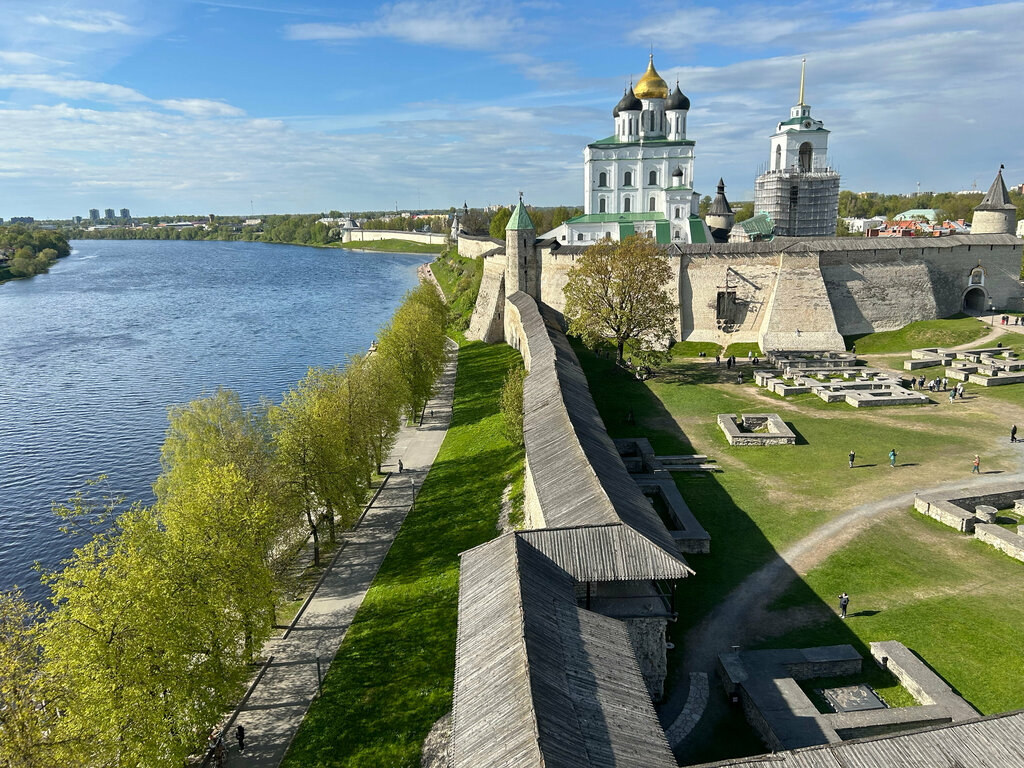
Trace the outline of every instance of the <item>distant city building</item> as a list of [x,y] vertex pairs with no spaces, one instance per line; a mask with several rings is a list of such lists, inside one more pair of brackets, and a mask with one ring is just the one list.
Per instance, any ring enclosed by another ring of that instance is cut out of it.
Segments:
[[127,220],[131,219],[131,214],[129,208],[121,208],[120,211],[120,219]]
[[851,233],[862,233],[870,229],[880,228],[886,222],[885,217],[881,216],[867,218],[857,217],[844,217],[843,220],[846,224],[848,229]]
[[89,209],[89,218],[91,222],[98,222],[100,219],[100,211],[97,209]]
[[73,217],[73,221],[76,225],[81,224],[82,220],[82,217],[77,215]]
[[790,118],[778,124],[777,131],[771,138],[771,152],[768,169],[755,180],[755,213],[768,213],[774,223],[776,235],[810,237],[833,236],[837,227],[840,175],[829,166],[827,151],[828,132],[822,123],[811,116],[811,107],[804,102],[805,62],[802,66],[799,101],[791,110]]
[[895,221],[919,220],[926,220],[930,223],[934,223],[938,221],[939,213],[938,209],[911,209],[898,214],[894,218]]
[[115,217],[115,213],[114,209],[108,209],[105,209],[104,218],[112,221]]
[[258,218],[250,218],[243,221],[243,226],[258,226],[262,224],[262,220]]
[[31,224],[35,222],[34,217],[28,216],[26,217],[12,217],[9,221],[10,224]]

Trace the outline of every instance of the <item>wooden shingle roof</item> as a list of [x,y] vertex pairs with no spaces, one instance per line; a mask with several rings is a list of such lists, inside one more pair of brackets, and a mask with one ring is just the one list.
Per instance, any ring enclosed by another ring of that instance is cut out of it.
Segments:
[[[524,438],[527,458],[546,528],[582,528],[536,543],[572,574],[600,573],[604,580],[677,579],[693,573],[656,511],[629,474],[597,411],[581,367],[552,309],[539,309],[534,298],[520,291],[507,298],[519,311],[530,358],[530,371],[524,385]],[[555,556],[549,548],[559,546],[573,558]],[[569,554],[569,539],[575,549]],[[615,525],[629,530],[612,530]]]
[[456,768],[502,767],[521,768],[671,768],[676,764],[653,709],[624,624],[576,606],[572,577],[517,534],[511,533],[462,554],[453,717],[453,763]]
[[703,768],[817,768],[1005,768],[1024,765],[1024,710],[946,725],[909,733],[899,733],[799,749],[752,757],[704,764]]

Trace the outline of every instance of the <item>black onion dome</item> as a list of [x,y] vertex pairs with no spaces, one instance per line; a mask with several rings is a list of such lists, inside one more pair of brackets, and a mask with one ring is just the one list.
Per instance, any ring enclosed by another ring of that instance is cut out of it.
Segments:
[[631,87],[624,90],[624,95],[613,111],[613,117],[617,117],[621,111],[642,111],[642,103],[635,95]]
[[665,106],[666,110],[688,110],[690,107],[690,101],[681,91],[677,82],[676,86],[668,98]]
[[683,171],[681,167],[682,166],[678,166],[672,174],[673,177],[682,177],[683,175]]

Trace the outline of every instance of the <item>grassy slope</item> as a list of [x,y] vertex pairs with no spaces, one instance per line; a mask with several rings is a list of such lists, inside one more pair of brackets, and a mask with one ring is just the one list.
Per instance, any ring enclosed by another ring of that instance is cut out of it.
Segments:
[[844,337],[848,347],[856,342],[858,354],[875,354],[894,353],[924,347],[947,347],[967,343],[979,338],[989,331],[989,327],[976,318],[959,315],[945,319],[914,322],[898,330]]
[[505,373],[518,359],[518,353],[509,347],[469,343],[460,349],[453,421],[438,456],[418,496],[415,510],[408,516],[361,607],[324,682],[323,697],[313,703],[282,766],[295,768],[317,766],[419,766],[421,743],[434,722],[451,708],[453,682],[459,553],[494,537],[502,492],[510,473],[522,472],[522,454],[513,452],[501,435],[498,401]]
[[483,269],[483,259],[462,257],[455,254],[449,253],[440,256],[431,263],[431,269],[447,298],[450,307],[449,332],[453,337],[464,338],[463,333],[468,329],[482,279]]
[[354,250],[379,251],[397,253],[414,253],[437,254],[445,250],[445,246],[441,244],[431,244],[395,238],[378,240],[357,241],[335,244],[331,246]]

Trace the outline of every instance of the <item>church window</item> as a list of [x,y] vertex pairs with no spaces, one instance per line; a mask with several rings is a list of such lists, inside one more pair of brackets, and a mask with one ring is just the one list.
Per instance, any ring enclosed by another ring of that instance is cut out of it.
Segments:
[[674,217],[677,218],[677,219],[681,217],[681,212],[680,214],[681,209],[678,205],[676,208],[675,206]]
[[649,185],[653,186],[657,184],[657,170],[651,170],[649,174]]
[[582,232],[577,234],[577,239],[578,241],[582,241],[584,238],[584,236]]
[[624,186],[632,186],[633,182],[632,172],[628,171],[624,175]]
[[655,197],[651,196],[649,199],[649,211],[655,211],[656,201]]
[[606,213],[606,201],[604,198],[600,198],[602,199],[599,199],[599,213]]
[[799,149],[799,162],[800,170],[806,172],[812,169],[813,148],[810,142],[804,142]]
[[607,176],[606,172],[600,172],[598,182],[598,187],[603,187],[607,186]]
[[623,201],[623,211],[627,213],[631,211],[631,203],[630,198],[626,197]]
[[781,158],[782,150],[781,145],[777,145],[775,155],[775,170],[781,170]]

